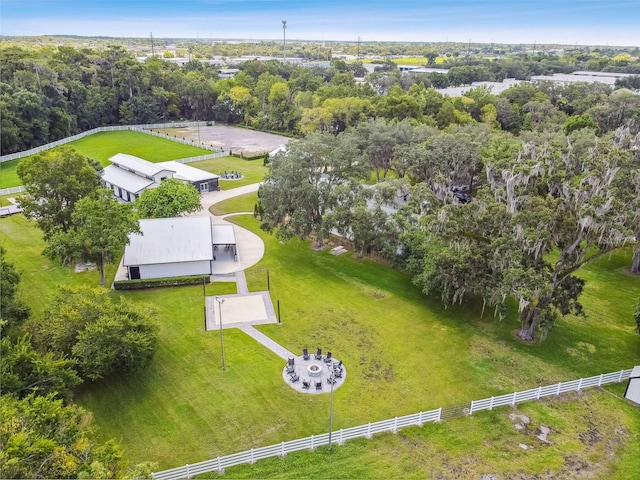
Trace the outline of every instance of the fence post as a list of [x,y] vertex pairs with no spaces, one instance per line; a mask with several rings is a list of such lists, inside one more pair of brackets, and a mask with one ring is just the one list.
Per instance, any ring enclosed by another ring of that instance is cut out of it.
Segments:
[[538,389],[537,393],[537,397],[535,398],[540,399],[541,393],[541,386],[539,386]]
[[598,385],[596,386],[600,387],[602,384],[603,374],[600,374],[598,382]]
[[393,433],[397,433],[397,428],[398,418],[396,417],[394,417],[394,422],[392,431]]
[[255,463],[254,456],[254,450],[253,447],[250,451],[250,463],[253,464]]
[[186,476],[187,478],[191,478],[190,475],[189,468],[189,464],[187,464],[185,465],[186,471]]
[[217,458],[218,470],[218,472],[221,473],[223,472],[223,470],[221,466],[221,460],[219,455]]
[[492,410],[493,409],[494,397],[492,396],[490,400],[489,410]]
[[622,380],[623,375],[623,371],[622,369],[619,373],[618,383],[620,383]]
[[340,429],[339,431],[339,435],[338,444],[341,445],[343,444],[343,429]]
[[442,408],[441,406],[438,410],[438,413],[436,421],[439,422],[441,421]]
[[472,415],[474,410],[474,401],[471,401],[470,405],[469,414],[470,415]]
[[581,378],[580,377],[578,386],[577,391],[580,391],[582,386],[582,383],[583,379]]
[[418,423],[417,425],[421,427],[423,426],[423,413],[421,410],[418,415]]
[[314,450],[315,446],[314,445],[314,437],[312,434],[311,439],[311,448],[309,449]]
[[560,390],[561,388],[562,382],[560,382],[557,384],[556,395],[556,396],[560,394]]
[[516,396],[517,392],[514,392],[512,396],[512,398],[511,405],[515,405],[516,403]]
[[284,440],[281,444],[281,455],[282,457],[286,456],[285,448],[284,444],[285,446]]
[[371,423],[368,423],[367,428],[367,432],[366,437],[367,439],[371,439],[372,438],[371,429]]

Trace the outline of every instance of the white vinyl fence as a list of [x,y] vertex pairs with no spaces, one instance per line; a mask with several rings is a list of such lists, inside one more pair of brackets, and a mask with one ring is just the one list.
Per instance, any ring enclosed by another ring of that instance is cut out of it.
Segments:
[[[632,369],[615,372],[527,390],[470,402],[465,404],[418,413],[336,431],[332,432],[332,442],[340,444],[347,440],[357,438],[370,438],[374,433],[396,432],[400,427],[421,426],[425,423],[436,422],[455,416],[467,415],[505,405],[513,405],[523,402],[572,391],[579,391],[585,388],[599,386],[629,379]],[[186,479],[200,474],[216,471],[222,474],[225,468],[246,463],[253,463],[258,460],[271,457],[284,456],[288,453],[303,450],[310,450],[329,444],[329,432],[320,435],[294,440],[224,456],[190,465],[170,469],[152,474],[154,480]]]
[[16,194],[25,191],[25,190],[24,186],[19,186],[15,187],[12,187],[4,189],[0,189],[0,196],[5,195]]
[[152,129],[188,127],[204,126],[208,123],[214,122],[203,122],[193,122],[171,123],[140,125],[114,126],[97,128],[38,147],[26,151],[0,156],[0,163],[3,162],[21,158],[54,148],[85,137],[86,136],[109,131],[115,131],[130,130],[148,134],[164,138],[181,143],[207,149],[219,153],[221,149],[207,145],[150,131]]

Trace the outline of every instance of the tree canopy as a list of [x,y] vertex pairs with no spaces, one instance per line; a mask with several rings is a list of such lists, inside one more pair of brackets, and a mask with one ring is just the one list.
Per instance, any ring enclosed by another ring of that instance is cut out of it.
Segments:
[[165,179],[157,188],[145,190],[135,202],[135,206],[138,212],[139,218],[164,218],[175,217],[196,212],[201,209],[200,194],[192,184],[182,182],[178,179]]
[[61,287],[42,316],[33,322],[34,340],[40,348],[60,356],[73,359],[78,372],[82,378],[97,380],[113,374],[127,375],[145,368],[152,360],[157,344],[157,326],[153,318],[153,310],[146,306],[132,303],[125,300],[113,301],[106,290],[86,287]]
[[101,184],[101,168],[99,164],[81,155],[70,147],[62,147],[22,159],[17,165],[17,172],[21,179],[26,192],[21,198],[20,203],[27,217],[35,219],[38,226],[43,232],[45,240],[49,240],[57,232],[67,233],[73,226],[72,216],[76,203],[87,195],[92,195]]

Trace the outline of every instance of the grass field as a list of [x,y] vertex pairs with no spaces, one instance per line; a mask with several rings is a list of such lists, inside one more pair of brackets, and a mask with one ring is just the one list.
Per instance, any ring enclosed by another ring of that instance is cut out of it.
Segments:
[[[553,472],[553,478],[609,478],[635,480],[640,469],[640,417],[636,408],[603,392],[593,390],[586,393],[519,405],[517,409],[505,408],[482,412],[469,417],[452,419],[445,422],[400,430],[397,434],[382,434],[370,440],[361,439],[350,441],[331,450],[325,447],[312,452],[297,452],[282,458],[274,458],[226,469],[224,478],[448,478],[480,479],[492,474],[499,478],[552,478],[546,474]],[[525,430],[518,431],[509,416],[513,412],[531,419]],[[541,425],[551,428],[548,445],[535,437]],[[218,473],[210,473],[197,478],[219,478]],[[593,416],[594,410],[604,415]]]
[[[581,271],[587,283],[583,301],[588,318],[570,318],[559,323],[545,342],[528,345],[513,339],[514,315],[501,322],[487,314],[480,319],[480,307],[443,309],[438,300],[423,297],[403,273],[347,254],[337,257],[310,248],[308,242],[293,240],[283,244],[258,229],[258,222],[251,216],[239,216],[237,222],[263,237],[267,253],[261,262],[247,272],[250,291],[267,289],[265,267],[270,269],[272,299],[281,301],[282,325],[265,325],[258,328],[292,351],[321,346],[345,362],[349,379],[334,395],[334,428],[341,428],[531,387],[631,367],[639,361],[640,337],[633,333],[631,313],[640,289],[640,279],[626,275],[631,249],[622,250]],[[222,373],[218,332],[204,332],[201,286],[122,293],[125,297],[153,304],[157,309],[161,343],[150,369],[131,378],[84,386],[75,400],[92,411],[100,429],[99,439],[115,438],[122,444],[131,461],[153,460],[166,468],[327,431],[328,396],[302,396],[281,382],[282,360],[235,328],[224,332],[227,371]],[[358,441],[333,450],[289,456],[285,461],[270,460],[251,467],[240,467],[234,476],[328,478],[437,476],[439,469],[462,472],[521,468],[528,473],[541,464],[556,471],[572,448],[580,458],[614,468],[604,446],[614,425],[636,433],[620,437],[614,447],[619,471],[632,471],[638,455],[639,412],[604,394],[585,404],[561,402],[557,408],[535,403],[518,408],[566,436],[553,447],[536,448],[528,461],[511,443],[519,438],[505,426],[508,409],[380,437],[371,442]],[[38,314],[46,298],[59,284],[82,283],[98,284],[97,272],[75,274],[40,257],[43,245],[39,232],[20,215],[0,220],[0,241],[23,275],[22,290]],[[588,422],[570,428],[571,418],[584,419],[588,414],[604,421],[595,423],[604,440],[596,452],[576,442],[574,432],[588,431]],[[232,284],[217,283],[207,286],[208,295],[234,292]],[[225,210],[246,208],[240,198],[237,205],[220,205]],[[321,466],[332,457],[344,467]],[[439,459],[432,465],[418,466],[429,458]],[[523,462],[509,467],[509,457]]]
[[17,186],[21,185],[21,181],[17,174],[16,168],[19,160],[13,160],[9,161],[0,163],[0,189],[8,188]]
[[[235,180],[230,180],[220,179],[219,182],[221,190],[227,190],[255,183],[261,182],[268,171],[268,167],[264,166],[262,159],[252,160],[246,160],[235,157],[222,157],[219,158],[191,163],[189,165],[206,171],[220,175],[224,172],[230,172],[235,171],[242,174],[243,178]],[[252,205],[251,211],[254,209]]]
[[70,143],[77,151],[84,155],[97,160],[104,166],[109,165],[108,158],[118,153],[124,153],[136,156],[152,162],[159,162],[208,154],[212,151],[197,147],[186,145],[166,139],[131,131],[115,131],[113,132],[104,132],[88,136]]
[[[151,162],[156,162],[172,160],[210,154],[210,150],[194,147],[154,136],[132,131],[114,131],[94,134],[66,144],[76,149],[81,154],[99,161],[104,166],[109,164],[108,158],[118,153],[127,153],[142,158]],[[16,169],[19,160],[0,163],[0,188],[6,188],[21,185]]]
[[213,205],[209,209],[212,214],[219,216],[236,212],[253,212],[254,208],[257,202],[257,192],[247,194],[231,198]]

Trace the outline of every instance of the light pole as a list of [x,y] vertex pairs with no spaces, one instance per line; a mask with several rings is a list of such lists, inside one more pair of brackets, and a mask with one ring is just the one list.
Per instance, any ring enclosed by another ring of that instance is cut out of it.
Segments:
[[285,20],[282,21],[283,31],[283,62],[286,61],[286,27],[287,21]]
[[332,374],[329,379],[330,383],[330,401],[329,424],[329,432],[328,447],[330,451],[332,444],[332,427],[333,405],[333,392],[335,380],[335,376]]
[[222,364],[222,370],[224,371],[226,370],[225,366],[224,345],[223,334],[222,317],[221,310],[221,306],[224,302],[224,299],[217,297],[216,298],[217,303],[218,301],[219,307],[219,311],[220,333],[221,346]]

